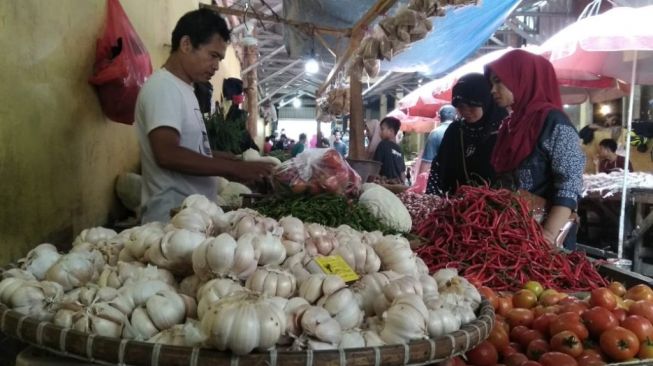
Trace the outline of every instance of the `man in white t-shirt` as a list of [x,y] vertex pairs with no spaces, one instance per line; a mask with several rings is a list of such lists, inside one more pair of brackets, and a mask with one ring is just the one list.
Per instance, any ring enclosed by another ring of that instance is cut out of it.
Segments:
[[220,15],[208,9],[199,9],[185,14],[179,20],[172,33],[172,49],[169,57],[161,69],[155,71],[143,86],[139,94],[136,107],[136,121],[140,146],[143,182],[141,204],[141,222],[168,221],[170,209],[178,207],[186,196],[193,194],[202,194],[212,200],[216,199],[216,181],[214,176],[221,176],[231,180],[254,181],[272,173],[274,167],[268,163],[238,161],[227,155],[214,155],[211,150],[197,99],[194,93],[193,82],[204,82],[210,80],[219,67],[220,61],[224,59],[230,36],[226,23]]

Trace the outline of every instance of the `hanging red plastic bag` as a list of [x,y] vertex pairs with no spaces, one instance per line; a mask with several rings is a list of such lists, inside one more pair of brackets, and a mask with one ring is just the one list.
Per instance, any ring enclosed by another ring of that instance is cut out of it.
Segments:
[[149,54],[130,22],[118,0],[107,0],[107,15],[105,27],[102,36],[98,39],[96,47],[96,57],[93,76],[89,79],[89,83],[96,86],[102,109],[107,117],[117,122],[133,125],[136,100],[141,87],[152,72],[152,68]]

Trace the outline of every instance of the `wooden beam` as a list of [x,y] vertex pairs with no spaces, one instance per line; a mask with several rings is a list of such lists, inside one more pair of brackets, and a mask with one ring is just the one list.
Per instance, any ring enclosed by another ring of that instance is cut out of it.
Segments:
[[241,70],[241,77],[247,73],[249,71],[257,67],[258,65],[274,56],[285,49],[285,46],[280,46],[280,47],[260,58],[256,63],[248,65],[242,72]]
[[304,75],[303,69],[302,72],[298,74],[294,77],[272,92],[266,95],[267,96],[259,101],[259,105],[272,97],[281,90],[291,84],[302,76]]
[[[296,65],[302,61],[301,59],[297,59],[289,64],[270,75],[259,81],[260,84],[263,84],[264,82],[269,80],[281,74],[282,74]],[[302,72],[303,74],[303,69]]]
[[[263,145],[259,138],[258,127],[258,118],[259,114],[258,109],[258,98],[257,75],[257,71],[255,67],[249,69],[248,73],[244,73],[247,87],[245,90],[246,96],[246,108],[248,113],[247,124],[247,129],[249,132],[252,139],[258,143],[260,148]],[[243,47],[245,63],[246,66],[258,64],[258,54],[257,45]]]
[[349,147],[349,155],[352,159],[367,160],[364,147],[364,110],[362,92],[362,84],[358,75],[351,75],[350,82],[350,124],[349,128],[350,132]]
[[[339,36],[348,35],[351,31],[351,29],[343,29],[316,25],[314,24],[276,17],[271,15],[261,14],[256,18],[252,12],[250,15],[254,18],[267,22],[278,23],[296,27],[303,31],[314,30],[325,34],[329,34]],[[241,17],[246,15],[245,11],[237,9],[206,4],[200,4],[200,7],[205,8],[209,8],[223,15],[232,15]]]
[[365,30],[374,19],[380,15],[388,11],[398,0],[377,0],[377,1],[352,28],[350,42],[347,48],[334,67],[329,73],[318,94],[321,94],[332,81],[337,74],[349,60],[356,50],[357,50],[364,35]]

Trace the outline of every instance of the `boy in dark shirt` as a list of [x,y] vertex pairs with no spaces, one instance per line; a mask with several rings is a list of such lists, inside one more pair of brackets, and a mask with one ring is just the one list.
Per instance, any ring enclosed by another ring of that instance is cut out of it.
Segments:
[[373,159],[381,163],[381,168],[380,175],[393,183],[405,184],[405,173],[406,169],[402,149],[396,142],[396,136],[402,123],[397,119],[393,117],[385,117],[380,124],[380,136],[382,140],[377,147]]

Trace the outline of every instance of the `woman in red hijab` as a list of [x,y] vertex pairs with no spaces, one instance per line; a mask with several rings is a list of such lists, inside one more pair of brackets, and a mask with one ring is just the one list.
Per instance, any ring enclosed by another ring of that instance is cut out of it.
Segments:
[[[582,178],[585,162],[585,158],[580,145],[577,131],[563,111],[556,75],[550,62],[543,57],[521,50],[513,50],[486,66],[486,75],[492,84],[492,96],[499,106],[508,108],[510,113],[502,123],[492,156],[491,161],[504,186],[517,190],[524,190],[547,200],[548,213],[543,223],[544,234],[549,242],[553,243],[575,209],[582,190]],[[563,245],[570,250],[575,248],[575,228],[571,229]]]

